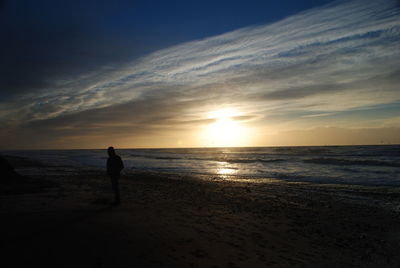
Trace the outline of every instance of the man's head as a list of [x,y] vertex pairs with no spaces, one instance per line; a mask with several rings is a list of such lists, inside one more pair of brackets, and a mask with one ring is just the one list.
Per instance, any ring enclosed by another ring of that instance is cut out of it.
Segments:
[[108,147],[107,152],[108,150],[108,155],[110,156],[114,156],[115,154],[115,152],[114,147],[110,146],[112,147]]

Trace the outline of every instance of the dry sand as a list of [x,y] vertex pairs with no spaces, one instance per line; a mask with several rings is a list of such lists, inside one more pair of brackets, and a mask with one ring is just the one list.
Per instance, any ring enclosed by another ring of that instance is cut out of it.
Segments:
[[120,178],[122,204],[116,207],[110,206],[112,199],[111,186],[108,178],[97,171],[87,171],[77,175],[38,176],[19,184],[1,185],[1,218],[2,264],[8,263],[8,267],[24,267],[35,265],[57,267],[400,267],[400,189],[381,187],[357,187],[284,182],[266,179],[259,182],[244,179],[232,180],[228,178],[199,176],[193,177],[163,174],[138,173]]

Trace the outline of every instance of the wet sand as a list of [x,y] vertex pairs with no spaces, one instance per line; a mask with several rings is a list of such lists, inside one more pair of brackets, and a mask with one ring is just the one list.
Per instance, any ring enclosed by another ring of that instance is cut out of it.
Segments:
[[376,267],[400,267],[400,189],[384,187],[363,187],[301,183],[291,183],[268,179],[257,182],[245,179],[231,180],[227,177],[191,176],[143,173],[122,176],[120,183],[122,202],[121,206],[111,206],[112,196],[109,178],[98,171],[86,171],[76,175],[41,175],[16,185],[1,185],[1,232],[4,261],[12,263],[12,267],[35,265],[58,267]]

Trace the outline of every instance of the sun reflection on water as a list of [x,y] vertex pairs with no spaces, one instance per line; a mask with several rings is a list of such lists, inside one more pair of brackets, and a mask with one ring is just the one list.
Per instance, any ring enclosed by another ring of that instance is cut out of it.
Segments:
[[218,168],[217,174],[220,175],[233,175],[237,172],[236,171],[235,169],[225,168],[220,168],[219,170]]
[[218,167],[216,169],[216,174],[220,175],[221,176],[231,176],[236,174],[237,173],[237,169],[235,168],[229,167],[229,164],[225,162],[218,162]]

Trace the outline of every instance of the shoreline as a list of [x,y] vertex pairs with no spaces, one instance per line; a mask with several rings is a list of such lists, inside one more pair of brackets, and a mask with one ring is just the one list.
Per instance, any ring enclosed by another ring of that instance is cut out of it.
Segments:
[[2,236],[8,246],[5,255],[14,259],[20,264],[35,263],[58,267],[82,266],[99,267],[108,266],[121,267],[131,265],[147,267],[306,267],[312,266],[341,267],[397,267],[400,263],[398,251],[400,244],[399,190],[379,187],[354,187],[285,182],[274,180],[252,183],[247,180],[235,181],[207,176],[180,177],[143,172],[120,178],[122,205],[115,208],[109,205],[112,200],[109,177],[97,172],[88,172],[88,174],[40,177],[57,183],[38,192],[1,195],[1,212],[3,221]]
[[[205,150],[201,149],[189,149],[175,150],[171,149],[147,150],[140,152],[136,150],[122,149],[120,153],[125,163],[125,173],[135,173],[138,169],[145,172],[154,171],[165,173],[174,172],[179,176],[183,174],[190,176],[197,174],[213,176],[231,176],[259,178],[275,178],[286,181],[309,182],[313,183],[382,186],[391,186],[395,187],[400,185],[398,150],[397,146],[372,146],[368,148],[362,146],[351,149],[341,146],[334,147],[328,146],[323,148],[301,147],[302,149],[289,147],[285,149],[270,148],[252,149],[225,148]],[[94,170],[103,170],[107,158],[104,150],[81,150],[67,151],[53,150],[55,151],[9,152],[14,158],[27,157],[45,164],[47,171],[55,175],[62,175],[67,172],[74,173],[84,172],[90,167]],[[33,167],[24,167],[26,174],[34,173],[38,175],[44,170],[37,170]]]

